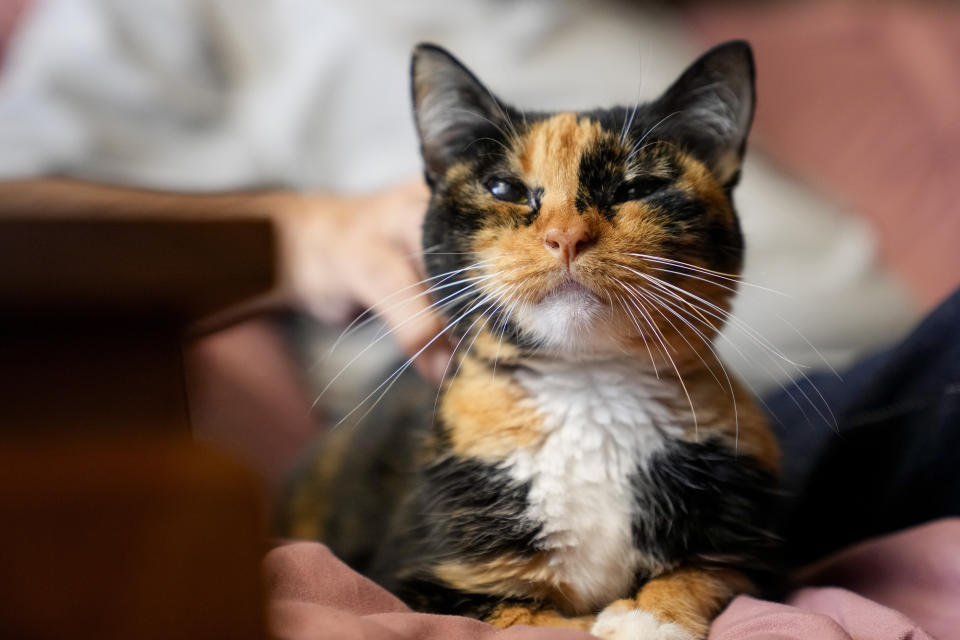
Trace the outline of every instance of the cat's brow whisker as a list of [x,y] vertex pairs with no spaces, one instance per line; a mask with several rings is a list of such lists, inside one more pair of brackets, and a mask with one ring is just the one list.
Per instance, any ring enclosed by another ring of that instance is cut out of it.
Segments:
[[638,89],[638,99],[633,108],[630,112],[628,117],[624,118],[624,123],[621,128],[619,139],[620,144],[624,143],[629,133],[633,126],[634,121],[640,107],[639,95],[640,91]]
[[641,144],[661,125],[672,117],[681,113],[680,111],[674,111],[664,117],[648,129],[632,147],[625,160],[625,163],[629,163],[637,152]]
[[499,113],[504,122],[510,129],[514,142],[519,141],[520,137],[513,121],[500,102],[492,93],[489,89],[484,86],[483,88]]
[[[468,114],[472,117],[476,117],[485,121],[496,129],[507,141],[512,141],[515,145],[519,140],[519,136],[516,131],[511,120],[508,117],[504,122],[511,128],[510,132],[506,131],[498,124],[489,118],[475,111],[462,108],[453,108],[452,111],[456,111]],[[509,153],[510,149],[501,142],[501,146]],[[471,144],[479,140],[475,139]]]
[[492,142],[498,145],[508,154],[513,150],[501,141],[494,138],[486,137],[480,137],[473,140],[465,147],[465,151],[471,148],[475,144],[482,141],[487,141]]

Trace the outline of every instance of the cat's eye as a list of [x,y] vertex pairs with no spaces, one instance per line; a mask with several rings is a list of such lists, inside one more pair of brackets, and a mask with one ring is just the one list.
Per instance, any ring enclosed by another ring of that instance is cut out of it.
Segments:
[[528,189],[521,183],[515,180],[497,177],[493,177],[486,181],[485,186],[488,191],[497,199],[505,202],[518,203],[527,203],[529,196]]
[[623,183],[614,192],[612,204],[620,204],[632,201],[641,200],[655,193],[665,187],[669,183],[668,179],[655,176],[642,176]]

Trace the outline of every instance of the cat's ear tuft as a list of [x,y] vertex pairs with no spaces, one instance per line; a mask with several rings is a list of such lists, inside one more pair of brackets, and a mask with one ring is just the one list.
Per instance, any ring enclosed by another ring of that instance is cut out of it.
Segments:
[[655,104],[655,112],[665,118],[661,126],[673,137],[678,138],[701,159],[705,162],[723,184],[732,186],[738,176],[748,134],[753,117],[755,101],[755,75],[753,57],[750,45],[744,41],[732,41],[714,47],[694,62]]
[[496,131],[505,111],[502,105],[470,71],[445,50],[435,45],[421,44],[414,49],[411,66],[411,76],[414,113],[428,180],[437,180],[472,141]]

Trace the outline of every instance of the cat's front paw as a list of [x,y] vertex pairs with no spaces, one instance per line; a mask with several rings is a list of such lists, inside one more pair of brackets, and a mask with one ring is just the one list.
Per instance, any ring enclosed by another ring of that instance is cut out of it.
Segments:
[[652,614],[624,601],[616,603],[608,607],[598,615],[596,621],[591,629],[592,634],[604,640],[698,640],[696,636],[682,626],[672,623],[661,623]]

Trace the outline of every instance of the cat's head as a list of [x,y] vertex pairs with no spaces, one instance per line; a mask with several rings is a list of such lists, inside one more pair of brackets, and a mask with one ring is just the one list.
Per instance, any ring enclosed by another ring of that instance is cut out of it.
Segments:
[[423,233],[425,260],[437,303],[454,326],[453,333],[475,340],[477,353],[511,359],[537,354],[574,358],[623,353],[643,354],[662,364],[665,353],[696,355],[722,326],[742,263],[743,241],[730,195],[737,182],[754,106],[754,66],[748,43],[731,42],[712,49],[691,65],[661,97],[647,104],[571,113],[525,113],[503,103],[449,53],[433,45],[419,45],[413,53],[412,74],[414,108],[431,198]]

